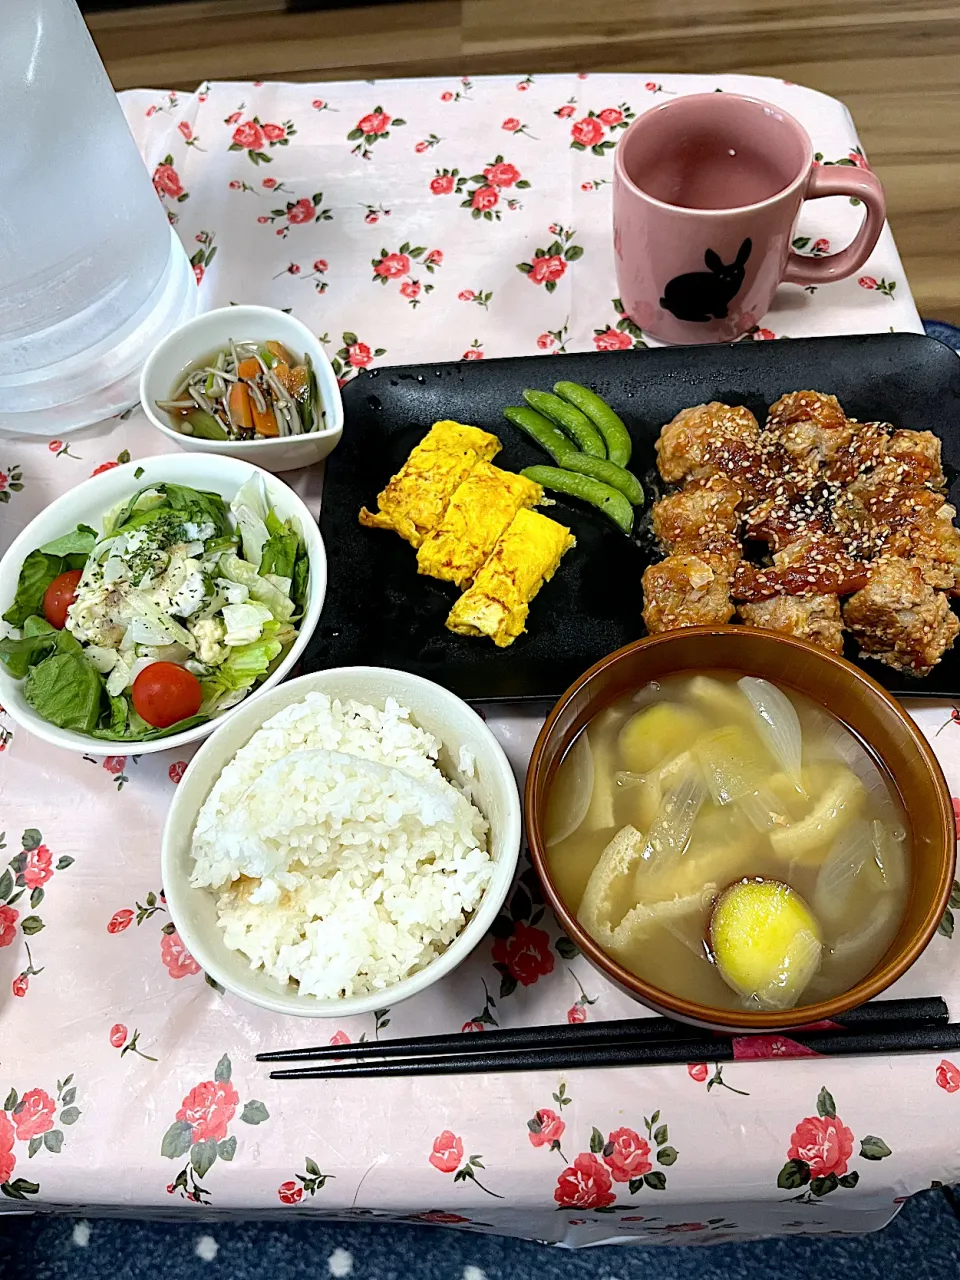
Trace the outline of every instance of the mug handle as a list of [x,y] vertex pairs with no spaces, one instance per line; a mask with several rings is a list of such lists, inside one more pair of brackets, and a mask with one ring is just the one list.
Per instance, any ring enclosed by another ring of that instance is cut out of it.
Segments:
[[866,217],[857,235],[849,246],[838,252],[822,258],[814,258],[790,252],[783,279],[787,283],[822,285],[848,277],[864,263],[874,249],[883,227],[885,215],[885,200],[881,183],[871,171],[859,168],[832,165],[813,167],[804,194],[804,199],[816,199],[837,195],[856,196],[866,208]]

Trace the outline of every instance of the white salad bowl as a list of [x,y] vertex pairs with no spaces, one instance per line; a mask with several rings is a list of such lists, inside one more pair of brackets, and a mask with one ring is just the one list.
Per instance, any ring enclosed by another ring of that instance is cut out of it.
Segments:
[[[85,523],[101,532],[105,515],[146,485],[164,481],[218,493],[229,504],[245,482],[258,473],[263,479],[269,501],[280,519],[294,518],[299,524],[309,559],[309,579],[307,601],[294,643],[277,666],[247,699],[278,684],[297,662],[317,625],[326,592],[327,574],[325,548],[316,521],[303,501],[282,481],[247,462],[228,457],[168,454],[141,459],[112,469],[89,479],[54,501],[23,529],[0,561],[0,615],[10,606],[15,598],[21,566],[29,553]],[[14,679],[0,662],[0,703],[18,725],[53,746],[98,756],[144,754],[183,747],[206,736],[245,705],[247,700],[192,728],[151,741],[113,741],[58,727],[40,717],[23,696],[24,680]]]
[[[198,751],[180,781],[166,819],[161,847],[161,877],[170,914],[187,949],[210,976],[237,996],[273,1012],[311,1018],[339,1018],[370,1013],[420,993],[456,968],[485,937],[505,899],[516,871],[521,837],[521,811],[517,785],[506,755],[478,713],[445,688],[405,671],[371,667],[348,667],[307,674],[238,707]],[[267,719],[313,691],[382,707],[389,696],[410,710],[412,720],[442,742],[438,762],[447,779],[463,786],[489,823],[489,849],[494,861],[493,876],[476,911],[444,952],[418,972],[381,991],[337,1000],[300,995],[294,983],[284,985],[251,966],[246,956],[227,947],[218,921],[215,892],[189,884],[193,868],[192,839],[198,813],[224,767]],[[475,773],[468,779],[459,773],[460,750],[465,747],[475,759]]]
[[[343,429],[343,407],[337,379],[324,348],[314,333],[292,315],[267,306],[237,305],[206,312],[184,323],[161,341],[144,363],[140,383],[140,400],[145,414],[157,429],[188,452],[241,458],[267,470],[276,472],[298,469],[317,463],[328,455],[340,440]],[[175,430],[173,416],[156,407],[156,401],[168,399],[183,374],[197,359],[227,344],[231,338],[235,341],[281,341],[294,355],[309,355],[315,370],[325,428],[295,436],[245,441],[218,441],[189,436]]]

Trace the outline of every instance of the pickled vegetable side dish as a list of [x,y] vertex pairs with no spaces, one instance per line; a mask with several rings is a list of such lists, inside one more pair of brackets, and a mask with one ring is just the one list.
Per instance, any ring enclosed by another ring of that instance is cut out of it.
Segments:
[[575,740],[559,768],[546,803],[546,857],[557,891],[586,930],[605,951],[638,977],[676,996],[723,1009],[780,1010],[824,1000],[847,991],[874,968],[897,934],[909,894],[909,827],[896,789],[861,741],[835,717],[804,696],[761,679],[716,673],[709,676],[681,674],[650,685],[602,711]]
[[180,377],[168,400],[156,400],[156,407],[166,413],[176,431],[207,440],[238,441],[292,436],[318,430],[323,427],[323,409],[310,356],[298,357],[277,341],[262,343],[230,340],[227,345],[195,360]]

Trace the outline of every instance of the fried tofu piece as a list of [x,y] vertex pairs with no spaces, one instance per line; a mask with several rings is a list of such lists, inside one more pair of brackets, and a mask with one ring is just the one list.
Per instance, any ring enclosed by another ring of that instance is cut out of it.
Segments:
[[467,636],[487,635],[500,647],[507,647],[524,631],[530,603],[544,583],[553,576],[565,552],[576,543],[568,528],[532,510],[521,508],[496,544],[489,558],[476,573],[473,584],[453,606],[446,623],[449,630]]
[[734,476],[754,456],[759,442],[760,430],[754,415],[742,406],[729,406],[716,401],[681,410],[668,424],[663,426],[656,444],[658,468],[663,479],[670,484],[719,472]]
[[542,486],[521,475],[505,471],[487,462],[479,461],[456,490],[441,522],[426,536],[417,553],[418,573],[442,580],[451,581],[461,587],[469,583],[492,552],[496,543],[521,508],[532,507],[543,501]]
[[480,460],[490,462],[502,447],[497,437],[478,428],[449,421],[441,421],[436,423],[411,453],[401,469],[378,496],[378,511],[374,514],[363,508],[359,514],[360,523],[366,527],[393,530],[418,549],[426,535],[440,523],[455,492]]
[[645,569],[642,580],[644,600],[643,616],[648,632],[654,634],[685,627],[728,622],[735,614],[730,592],[732,566],[728,557],[712,552],[704,552],[699,555],[674,555]]
[[683,489],[664,498],[654,504],[651,512],[653,531],[668,554],[679,552],[694,553],[725,544],[736,535],[739,522],[738,507],[743,496],[739,486],[720,473],[691,481]]
[[844,621],[860,645],[861,655],[875,657],[892,667],[919,676],[927,675],[952,645],[960,629],[960,623],[952,611],[946,596],[925,581],[923,569],[917,562],[885,557],[872,567],[868,584],[849,599],[843,607]]
[[828,650],[840,654],[843,649],[843,623],[837,595],[819,595],[793,596],[779,595],[753,603],[740,603],[737,607],[738,614],[746,625],[809,640]]

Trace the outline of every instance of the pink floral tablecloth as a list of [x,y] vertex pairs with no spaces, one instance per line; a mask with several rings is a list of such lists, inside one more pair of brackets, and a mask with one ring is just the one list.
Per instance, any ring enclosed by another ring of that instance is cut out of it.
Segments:
[[[263,1013],[215,989],[180,944],[159,884],[158,833],[186,756],[76,757],[44,747],[0,716],[0,1207],[12,1211],[74,1207],[391,1217],[580,1245],[607,1242],[705,1242],[764,1233],[868,1231],[886,1223],[906,1194],[960,1177],[960,1064],[933,1057],[765,1062],[404,1082],[278,1085],[253,1060],[258,1049],[439,1031],[635,1016],[638,1010],[578,957],[543,905],[532,870],[523,868],[490,940],[455,974],[423,996],[365,1019],[310,1023]],[[123,94],[123,104],[165,206],[194,263],[204,308],[239,300],[288,307],[320,333],[343,379],[366,365],[629,347],[643,340],[617,301],[609,233],[612,148],[630,118],[670,95],[720,88],[745,90],[780,103],[805,123],[823,163],[867,164],[844,106],[798,85],[742,77],[564,76],[311,85],[213,83],[190,95],[145,90]],[[137,412],[56,441],[0,438],[0,550],[50,500],[97,470],[134,461],[168,447]],[[889,230],[859,277],[815,292],[784,286],[754,338],[921,328]],[[929,950],[893,994],[941,994],[960,1008],[959,949],[949,914]],[[841,198],[805,207],[796,247],[817,255],[850,239],[861,212]],[[960,793],[960,714],[945,705],[910,706]],[[539,722],[528,712],[498,709],[489,719],[521,779]],[[293,483],[318,506],[321,476],[299,473]],[[776,1039],[756,1043],[748,1060],[783,1049]]]

